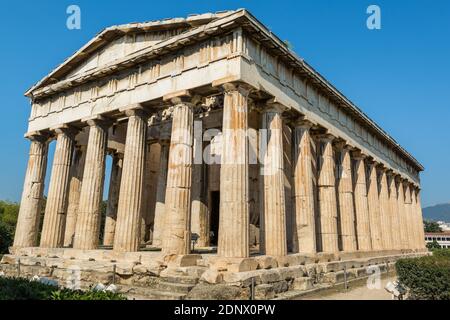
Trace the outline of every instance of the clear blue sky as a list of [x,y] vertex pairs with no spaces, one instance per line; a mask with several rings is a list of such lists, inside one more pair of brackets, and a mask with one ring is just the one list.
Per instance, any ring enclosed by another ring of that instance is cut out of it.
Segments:
[[[270,1],[192,0],[148,1],[64,0],[30,1],[19,0],[0,3],[0,27],[2,46],[0,51],[1,75],[0,98],[2,122],[0,128],[0,199],[19,201],[26,167],[29,144],[23,137],[29,114],[29,103],[23,95],[26,89],[39,80],[105,27],[116,24],[145,21],[208,12],[245,7],[282,39],[291,42],[297,54],[304,58],[388,132],[427,168],[422,175],[423,206],[450,201],[450,13],[450,0],[407,0],[385,1],[346,0]],[[372,4],[380,5],[382,12],[382,30],[372,32],[366,28],[366,8]],[[66,8],[71,4],[79,5],[82,11],[82,30],[72,32],[66,28]]]

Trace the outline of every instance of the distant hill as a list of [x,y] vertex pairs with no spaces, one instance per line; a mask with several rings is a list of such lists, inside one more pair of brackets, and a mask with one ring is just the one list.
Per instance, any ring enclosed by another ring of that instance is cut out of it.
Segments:
[[423,208],[423,215],[424,219],[428,220],[437,221],[441,221],[450,222],[450,203],[446,203],[448,204],[441,204],[425,208]]

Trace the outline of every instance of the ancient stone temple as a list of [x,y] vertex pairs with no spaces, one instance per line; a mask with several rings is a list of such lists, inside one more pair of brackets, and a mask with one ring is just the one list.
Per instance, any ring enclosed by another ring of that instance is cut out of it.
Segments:
[[[321,282],[337,283],[345,276],[350,279],[366,275],[366,267],[375,265],[384,270],[399,257],[424,254],[425,249],[420,196],[421,164],[341,93],[247,11],[241,10],[109,27],[103,31],[26,93],[32,102],[27,137],[30,141],[30,151],[14,245],[0,267],[13,275],[20,260],[22,275],[41,274],[64,280],[74,265],[82,271],[81,284],[111,281],[111,274],[123,290],[141,288],[149,297],[172,298],[207,297],[208,286],[223,286],[232,298],[249,294],[249,279],[255,279],[257,297],[268,298],[292,290],[308,289]],[[50,142],[56,144],[50,172],[46,172]],[[42,209],[46,173],[50,175],[47,198]],[[105,188],[108,192],[106,214],[102,214],[101,205]]]

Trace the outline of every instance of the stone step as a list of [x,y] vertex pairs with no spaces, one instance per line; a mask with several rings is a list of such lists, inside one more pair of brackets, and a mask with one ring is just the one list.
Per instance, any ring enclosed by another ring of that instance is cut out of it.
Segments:
[[161,283],[162,282],[178,284],[184,284],[195,285],[199,282],[199,278],[198,277],[186,276],[182,276],[169,275],[165,276],[160,276]]
[[120,285],[118,285],[119,292],[125,294],[129,299],[144,300],[183,300],[187,294],[175,292],[171,292],[143,287]]
[[157,284],[156,289],[161,291],[177,293],[185,294],[189,293],[195,285],[191,284],[175,283],[161,281]]

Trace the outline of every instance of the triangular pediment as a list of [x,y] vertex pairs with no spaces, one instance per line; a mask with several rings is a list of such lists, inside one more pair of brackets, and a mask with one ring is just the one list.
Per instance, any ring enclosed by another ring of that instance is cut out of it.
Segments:
[[109,27],[101,32],[78,51],[26,92],[27,95],[38,89],[60,81],[75,78],[81,75],[101,68],[136,52],[153,46],[158,43],[166,40],[220,18],[233,12],[228,10],[227,12],[209,13],[198,15],[192,15],[186,18],[178,18],[142,23],[133,23],[122,25]]

